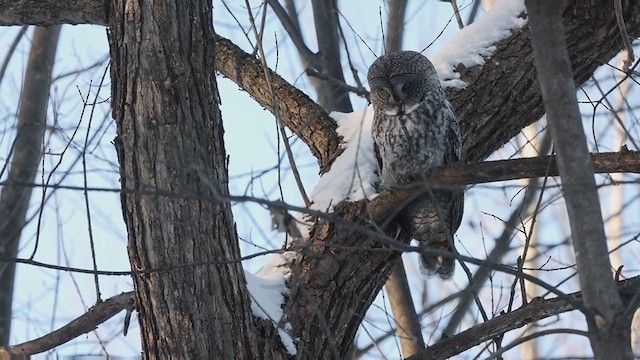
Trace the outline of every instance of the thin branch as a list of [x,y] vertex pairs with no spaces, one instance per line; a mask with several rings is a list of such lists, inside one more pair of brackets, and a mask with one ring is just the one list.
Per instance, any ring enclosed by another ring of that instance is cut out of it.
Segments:
[[297,23],[297,19],[292,19],[287,12],[281,5],[278,0],[267,0],[267,2],[274,12],[285,30],[291,39],[299,54],[305,67],[311,66],[317,69],[321,68],[320,60],[318,58],[317,54],[313,53],[306,45],[302,36],[299,25]]
[[633,63],[635,59],[634,52],[629,36],[623,16],[622,7],[622,0],[613,0],[617,25],[627,54],[626,58],[623,62],[622,71],[626,72]]
[[[465,164],[458,162],[439,169],[434,173],[433,183],[439,185],[466,185],[538,177],[559,176],[557,161],[550,156],[537,157],[503,160],[482,162]],[[591,160],[595,173],[635,173],[640,174],[640,151],[625,151],[609,153],[591,154]]]
[[259,52],[265,79],[269,88],[272,101],[272,106],[274,110],[274,116],[275,116],[282,140],[285,146],[285,150],[297,185],[306,207],[311,206],[311,202],[305,190],[298,171],[297,167],[282,120],[278,111],[278,104],[276,103],[276,99],[274,85],[271,76],[272,73],[267,64],[262,41],[257,31],[256,25],[250,7],[248,0],[245,0],[249,17],[256,41],[256,47]]
[[[534,322],[570,311],[576,310],[564,298],[543,299],[535,298],[530,303],[511,312],[497,316],[489,321],[475,326],[452,337],[440,341],[407,360],[414,360],[427,359],[432,360],[449,358],[484,342],[513,330]],[[619,294],[627,298],[640,291],[640,275],[632,278],[618,282],[616,286]],[[582,292],[576,292],[566,296],[577,302],[582,302]]]
[[13,41],[9,47],[7,51],[4,59],[2,64],[0,68],[0,84],[1,84],[12,56],[17,46],[29,27],[28,25],[23,25],[16,35]]
[[98,326],[119,313],[123,310],[132,311],[135,306],[135,297],[134,292],[127,292],[115,296],[97,304],[82,315],[55,331],[36,339],[19,344],[6,347],[0,347],[0,360],[9,359],[18,356],[32,355],[47,351],[68,342],[81,335],[95,330]]
[[387,28],[387,35],[386,39],[385,52],[388,53],[396,52],[402,50],[402,45],[404,36],[405,24],[404,25],[406,11],[408,0],[389,0],[387,6],[388,11]]
[[310,68],[306,68],[305,73],[310,77],[320,79],[327,81],[335,85],[343,88],[360,96],[364,98],[369,99],[370,93],[366,88],[362,87],[355,87],[348,84],[344,82],[334,78]]
[[464,24],[460,15],[459,8],[457,4],[457,0],[452,0],[450,1],[453,8],[454,13],[459,29],[463,29],[464,28]]

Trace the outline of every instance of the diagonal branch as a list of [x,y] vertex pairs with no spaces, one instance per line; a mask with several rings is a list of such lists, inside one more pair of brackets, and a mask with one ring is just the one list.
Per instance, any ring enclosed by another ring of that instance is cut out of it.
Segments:
[[[306,45],[303,39],[299,24],[297,18],[292,18],[277,0],[267,0],[267,2],[274,12],[285,30],[291,39],[299,54],[305,67],[311,66],[317,69],[321,67],[317,54],[313,53]],[[290,13],[295,12],[295,4],[291,3],[287,3],[288,7],[291,6]],[[298,16],[295,13],[291,15]]]
[[[497,44],[493,56],[483,65],[466,68],[460,64],[457,68],[462,80],[470,84],[464,89],[448,89],[447,94],[461,123],[468,160],[477,161],[484,159],[516,135],[526,126],[540,119],[545,112],[539,87],[537,83],[530,38],[529,26],[525,26]],[[605,64],[624,48],[619,32],[613,31],[617,25],[612,3],[608,2],[604,6],[591,6],[572,5],[565,7],[563,14],[564,29],[575,81],[577,86],[581,86],[599,66]],[[640,2],[630,2],[623,10],[629,36],[636,37],[640,36]]]
[[246,91],[262,106],[274,113],[273,103],[278,104],[278,113],[282,122],[306,143],[320,164],[321,172],[328,170],[338,152],[340,140],[336,132],[337,125],[324,109],[314,102],[304,93],[270,70],[268,71],[273,83],[274,92],[276,97],[275,101],[270,97],[271,92],[265,77],[263,68],[259,60],[239,48],[229,40],[218,36],[215,45],[216,52],[215,65],[217,70],[236,83]]
[[127,292],[110,298],[94,306],[85,313],[59,329],[34,340],[0,349],[0,360],[11,359],[20,356],[22,357],[47,351],[65,343],[81,335],[94,330],[98,326],[119,313],[123,310],[132,311],[135,305],[135,297],[133,292]]
[[[484,323],[472,327],[452,337],[443,340],[423,350],[415,356],[408,359],[413,360],[427,359],[431,360],[440,359],[447,359],[484,342],[531,323],[566,312],[576,310],[565,299],[559,298],[545,299],[535,298],[532,302],[516,310],[496,317]],[[640,291],[640,276],[617,282],[617,290],[620,295],[627,298]],[[577,302],[583,302],[581,291],[566,296]]]

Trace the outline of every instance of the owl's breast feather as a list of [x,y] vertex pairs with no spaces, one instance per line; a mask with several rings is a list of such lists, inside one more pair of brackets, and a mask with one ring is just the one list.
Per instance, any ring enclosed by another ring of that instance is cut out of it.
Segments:
[[413,112],[407,115],[390,116],[385,114],[374,117],[373,138],[377,145],[382,165],[380,172],[381,185],[386,188],[405,184],[424,179],[435,168],[444,165],[444,154],[446,147],[445,139],[447,138],[445,123],[437,115],[431,119],[424,119],[425,113]]

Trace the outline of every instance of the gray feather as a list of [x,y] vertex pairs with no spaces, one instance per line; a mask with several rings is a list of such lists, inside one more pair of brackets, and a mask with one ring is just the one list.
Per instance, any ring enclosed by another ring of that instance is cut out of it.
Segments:
[[[374,109],[373,136],[380,178],[380,188],[384,190],[426,179],[434,169],[461,159],[462,142],[459,124],[441,86],[434,67],[426,57],[414,51],[401,51],[380,57],[370,67],[368,77]],[[435,188],[419,196],[398,215],[397,220],[403,231],[417,241],[425,248],[455,252],[453,237],[460,224],[463,211],[463,190]],[[436,274],[442,278],[451,278],[455,268],[454,259],[427,253],[421,253],[421,262],[427,274]]]

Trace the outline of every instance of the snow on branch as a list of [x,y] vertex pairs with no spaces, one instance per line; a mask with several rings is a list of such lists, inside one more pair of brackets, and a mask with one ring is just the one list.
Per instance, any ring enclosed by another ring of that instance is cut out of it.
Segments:
[[461,75],[456,69],[460,64],[467,68],[485,64],[485,59],[491,56],[497,49],[495,44],[511,36],[513,30],[522,28],[528,22],[519,16],[525,12],[524,0],[498,0],[493,7],[476,21],[462,29],[430,58],[440,77],[443,87],[463,88],[467,86],[466,82],[461,79]]
[[289,264],[294,254],[293,252],[286,252],[282,254],[272,254],[267,262],[257,273],[253,274],[245,270],[245,277],[247,281],[247,286],[251,299],[251,309],[254,316],[271,322],[277,330],[280,339],[285,348],[290,355],[296,355],[297,351],[294,340],[292,336],[292,326],[286,319],[283,308],[285,301],[285,297],[290,293],[285,283],[291,275]]

